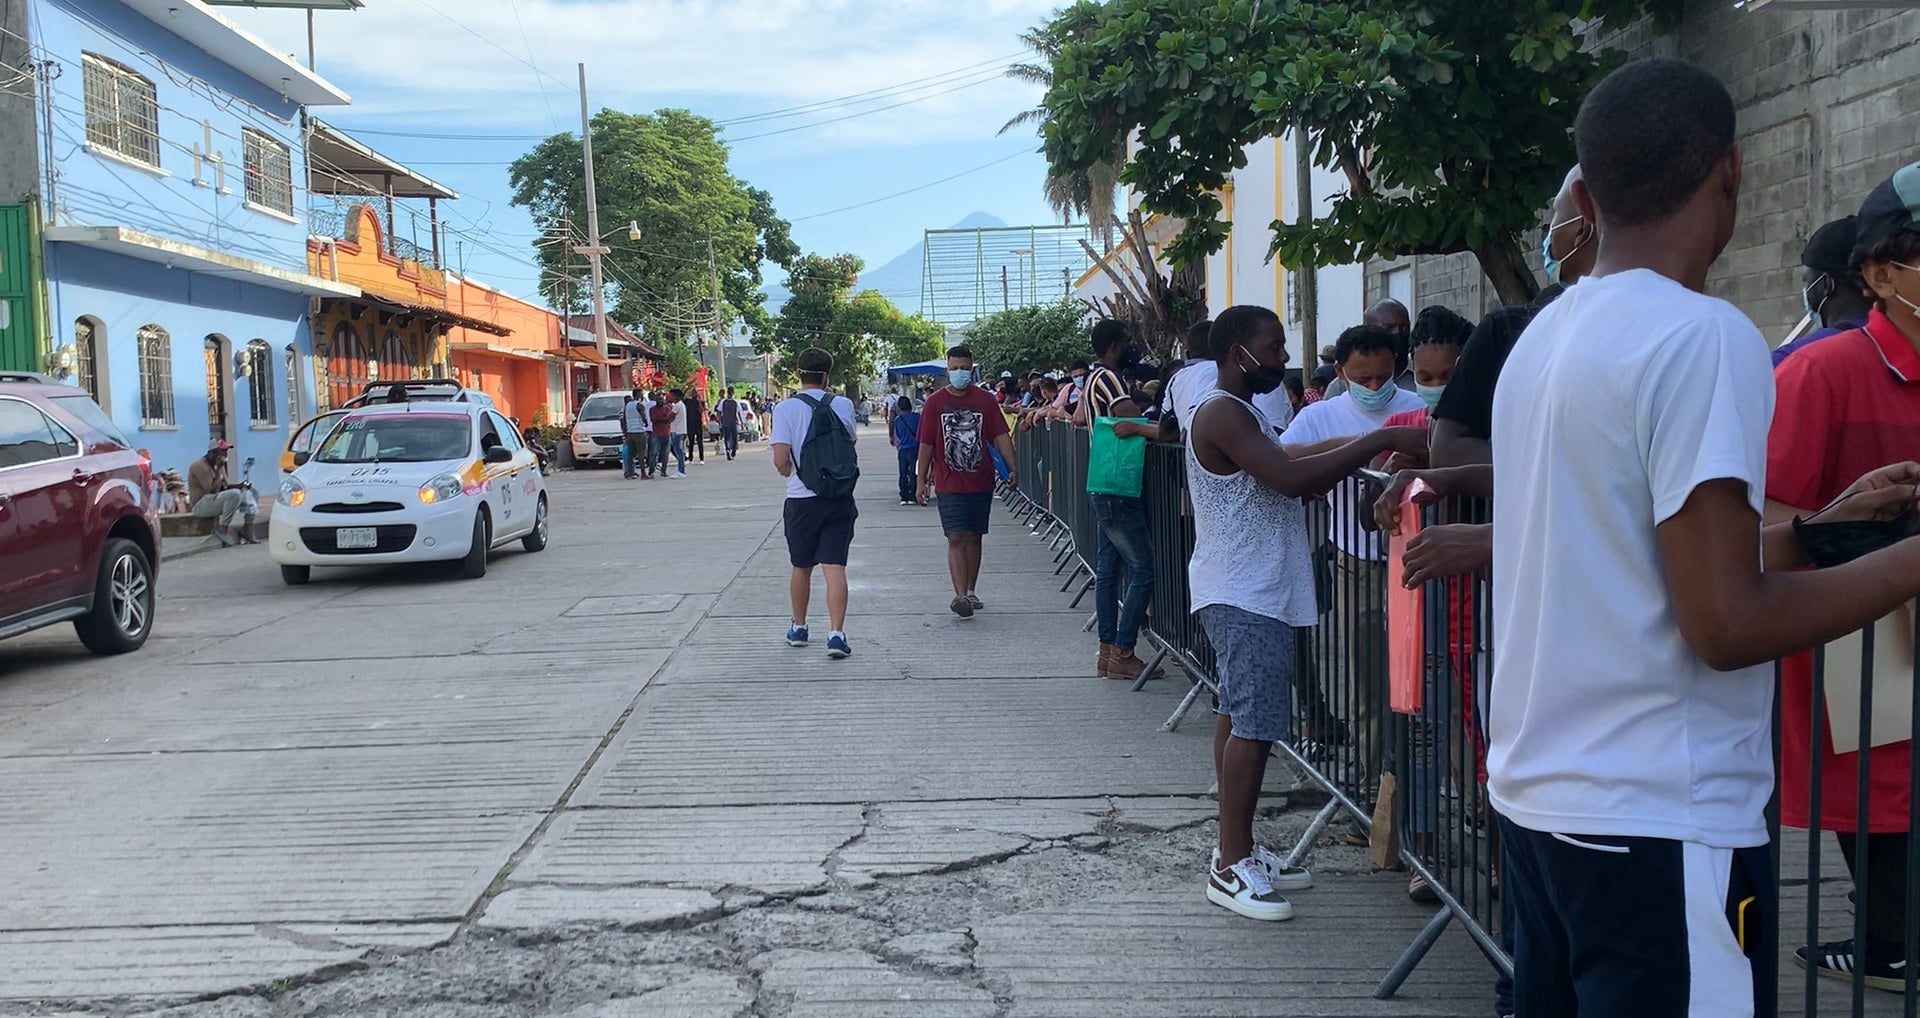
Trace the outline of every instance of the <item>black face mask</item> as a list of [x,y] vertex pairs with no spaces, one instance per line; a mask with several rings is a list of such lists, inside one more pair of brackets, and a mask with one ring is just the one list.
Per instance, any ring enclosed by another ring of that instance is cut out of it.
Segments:
[[1279,389],[1285,382],[1287,370],[1284,364],[1279,366],[1269,366],[1260,364],[1243,346],[1236,349],[1254,361],[1253,369],[1241,368],[1252,393],[1259,395],[1263,395]]
[[1137,345],[1129,344],[1122,353],[1120,359],[1120,365],[1125,368],[1131,368],[1138,365],[1141,361],[1141,353]]

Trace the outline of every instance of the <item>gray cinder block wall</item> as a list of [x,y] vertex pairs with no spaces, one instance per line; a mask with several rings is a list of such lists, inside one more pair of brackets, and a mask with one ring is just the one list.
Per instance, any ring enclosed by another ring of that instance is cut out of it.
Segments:
[[[1920,11],[1908,5],[1816,12],[1778,9],[1736,10],[1728,0],[1694,3],[1678,29],[1658,37],[1645,26],[1630,26],[1609,41],[1637,55],[1678,55],[1702,64],[1725,80],[1739,107],[1739,132],[1745,163],[1740,220],[1734,236],[1710,278],[1710,292],[1740,305],[1771,341],[1777,341],[1801,316],[1797,265],[1804,240],[1822,223],[1852,212],[1870,188],[1900,166],[1920,159]],[[1414,258],[1414,291],[1419,305],[1441,304],[1474,318],[1500,303],[1470,254]],[[1385,295],[1384,271],[1404,262],[1375,261],[1367,269],[1368,301]],[[1528,237],[1530,261],[1538,268],[1536,232]]]

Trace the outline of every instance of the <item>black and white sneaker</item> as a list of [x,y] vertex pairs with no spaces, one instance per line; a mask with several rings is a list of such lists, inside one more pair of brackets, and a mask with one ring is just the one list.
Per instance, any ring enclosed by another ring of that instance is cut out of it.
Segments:
[[1209,901],[1245,917],[1262,921],[1283,921],[1291,918],[1292,907],[1271,885],[1264,865],[1250,857],[1237,862],[1223,870],[1210,867],[1206,894]]
[[[1854,941],[1850,939],[1818,945],[1814,952],[1815,959],[1813,966],[1819,976],[1850,982],[1853,978],[1857,963]],[[1866,986],[1887,991],[1904,992],[1906,984],[1905,959],[1883,960],[1868,958],[1865,963],[1863,981]],[[1796,961],[1803,969],[1809,964],[1807,947],[1802,947],[1795,950]]]

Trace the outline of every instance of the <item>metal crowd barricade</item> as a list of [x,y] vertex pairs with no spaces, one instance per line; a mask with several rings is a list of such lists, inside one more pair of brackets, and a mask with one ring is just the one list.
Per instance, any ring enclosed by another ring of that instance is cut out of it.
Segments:
[[[1421,705],[1412,715],[1390,712],[1383,605],[1389,581],[1380,543],[1366,530],[1373,490],[1364,472],[1306,505],[1320,620],[1297,641],[1295,737],[1274,747],[1330,796],[1289,858],[1297,864],[1343,811],[1356,835],[1370,831],[1376,816],[1390,818],[1399,860],[1430,883],[1441,908],[1381,981],[1378,996],[1392,996],[1451,922],[1458,921],[1501,973],[1513,971],[1502,933],[1498,831],[1484,781],[1487,691],[1494,680],[1491,590],[1483,577],[1467,576],[1429,582],[1424,592]],[[1806,776],[1806,813],[1823,833],[1781,827],[1777,805],[1770,813],[1775,879],[1732,914],[1756,969],[1756,1014],[1920,1016],[1920,845],[1909,834],[1920,820],[1920,757],[1903,750],[1920,726],[1920,666],[1911,649],[1920,642],[1910,615],[1811,653],[1807,684],[1780,683],[1779,722],[1794,711],[1807,720],[1813,748],[1777,762]],[[1146,629],[1159,654],[1182,665],[1194,683],[1166,730],[1215,682],[1213,652],[1187,606],[1186,569],[1194,539],[1181,446],[1150,444],[1144,486],[1156,564],[1155,598]],[[1018,436],[1023,488],[1011,501],[1038,535],[1053,540],[1062,569],[1089,572],[1094,528],[1085,491],[1087,433],[1052,422]],[[1899,978],[1869,980],[1868,965],[1822,975],[1793,961],[1793,946],[1815,956],[1823,943],[1850,938],[1859,946],[1896,932]],[[1486,522],[1487,506],[1461,501],[1427,510],[1422,525]],[[1850,729],[1856,745],[1886,744],[1868,753],[1828,756],[1832,733]],[[1850,800],[1870,804],[1850,818],[1825,799],[1842,787]],[[1895,669],[1907,683],[1874,682],[1876,670]],[[1379,790],[1390,775],[1395,793],[1383,807]],[[1879,824],[1868,823],[1874,803],[1882,803]],[[1892,796],[1903,780],[1908,796]]]

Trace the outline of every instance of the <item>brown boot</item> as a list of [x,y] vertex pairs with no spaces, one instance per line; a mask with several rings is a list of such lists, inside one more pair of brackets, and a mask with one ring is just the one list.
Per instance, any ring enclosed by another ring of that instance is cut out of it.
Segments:
[[1103,642],[1099,644],[1096,675],[1103,678],[1108,677],[1109,665],[1115,650],[1113,646]]
[[[1110,679],[1138,680],[1146,668],[1146,663],[1131,650],[1121,650],[1115,647],[1107,661],[1103,675]],[[1147,676],[1150,680],[1164,677],[1164,671],[1156,666],[1153,672]]]

